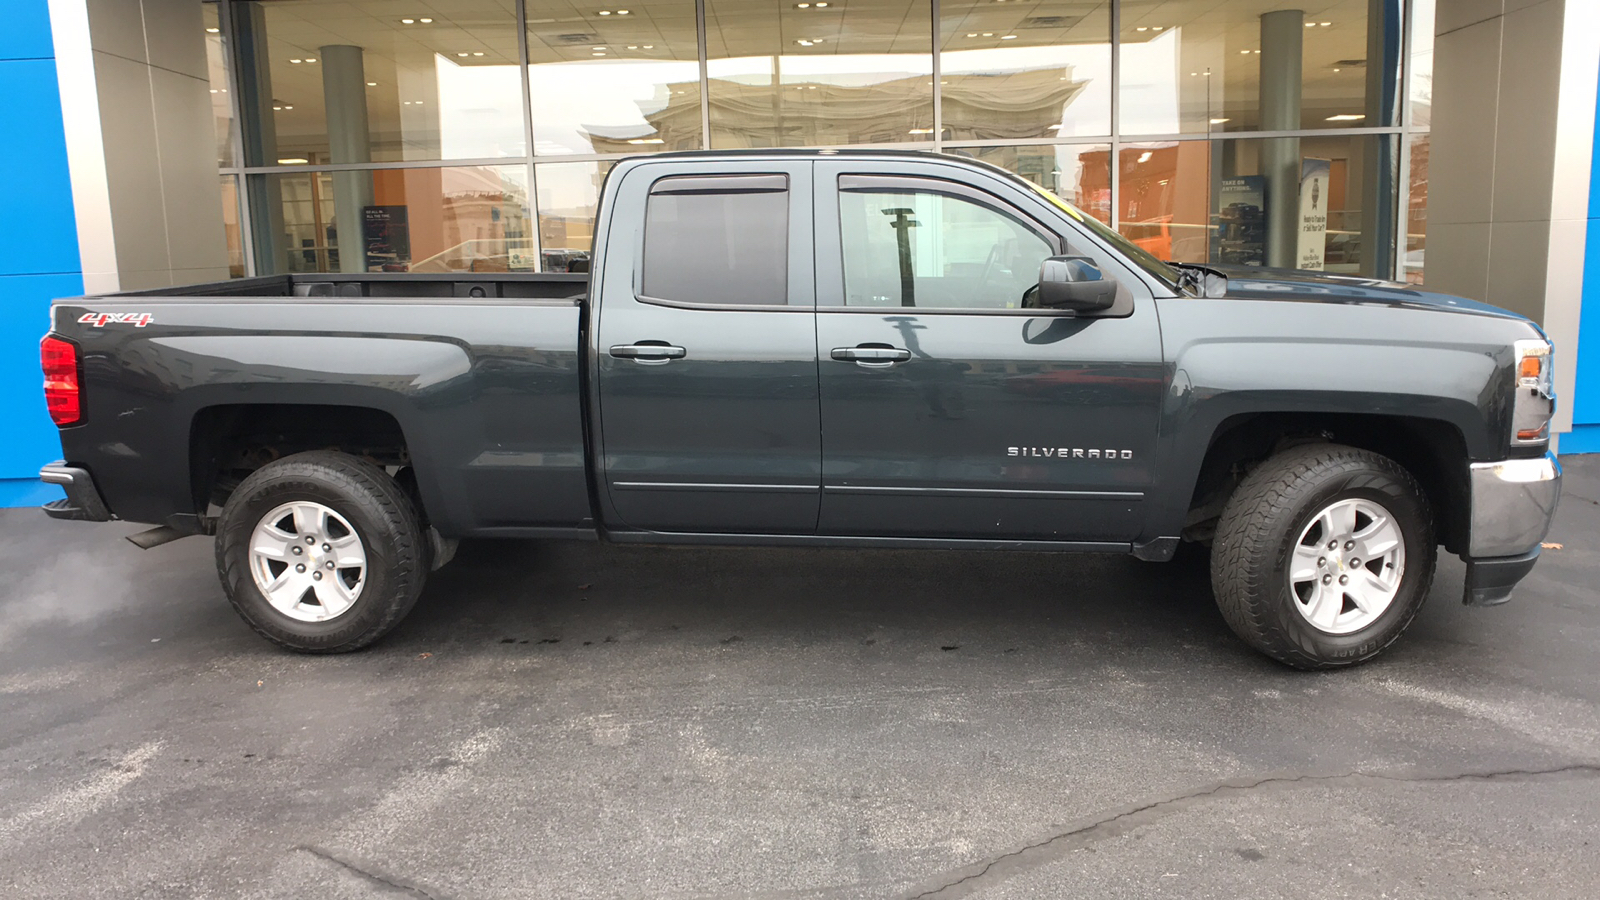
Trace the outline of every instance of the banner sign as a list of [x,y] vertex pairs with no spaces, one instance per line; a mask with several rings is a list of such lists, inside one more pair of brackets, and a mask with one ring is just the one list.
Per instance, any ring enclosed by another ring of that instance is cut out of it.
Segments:
[[366,269],[370,272],[399,272],[408,271],[411,260],[409,237],[408,208],[403,205],[388,206],[364,206],[363,234],[366,257]]
[[1260,175],[1221,179],[1218,195],[1218,210],[1213,238],[1212,260],[1219,263],[1256,266],[1265,265],[1266,226],[1264,213],[1265,203],[1265,179]]
[[1317,271],[1323,271],[1328,216],[1330,160],[1305,158],[1302,164],[1302,178],[1300,188],[1300,203],[1298,249],[1294,268]]

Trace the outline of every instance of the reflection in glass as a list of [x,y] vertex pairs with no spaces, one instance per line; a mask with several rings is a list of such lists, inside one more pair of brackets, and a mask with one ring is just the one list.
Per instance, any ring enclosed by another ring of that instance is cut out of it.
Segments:
[[[1279,201],[1261,170],[1266,140],[1184,141],[1124,145],[1120,153],[1120,232],[1162,260],[1256,266],[1271,264],[1274,238],[1268,225],[1273,203],[1288,202],[1296,225],[1290,240],[1299,241],[1307,221],[1323,225],[1321,246],[1324,271],[1373,277],[1391,277],[1387,234],[1392,234],[1392,174],[1388,170],[1393,138],[1388,136],[1310,136],[1299,139],[1301,160],[1325,163],[1326,175],[1314,189],[1308,180],[1303,190]],[[1291,260],[1297,258],[1298,244],[1288,247]]]
[[1435,0],[1412,0],[1411,27],[1411,52],[1408,70],[1411,123],[1413,128],[1426,129],[1431,126],[1431,101],[1433,72],[1435,13]]
[[242,234],[240,226],[238,187],[237,176],[225,175],[220,177],[223,221],[229,262],[229,278],[240,278],[246,275]]
[[706,0],[711,146],[715,149],[931,141],[933,124],[931,11],[928,0],[894,3],[887,0],[855,0],[844,3],[751,2],[747,0]]
[[579,7],[555,0],[531,0],[527,3],[531,102],[536,155],[643,152],[700,149],[702,130],[695,0],[653,0],[627,4],[626,10]]
[[1086,213],[1107,224],[1111,222],[1111,200],[1109,167],[1110,145],[1044,145],[947,148],[948,153],[971,157],[1007,170],[1049,190]]
[[[249,176],[269,182],[269,193],[280,197],[282,232],[273,236],[271,265],[261,267],[269,272],[427,272],[434,273],[535,271],[525,166],[379,169],[354,173],[370,181],[373,201],[355,217],[342,216],[335,200],[334,175],[350,173],[314,173]],[[348,217],[361,223],[355,234],[343,234],[341,224]]]
[[1409,149],[1409,197],[1407,223],[1405,228],[1402,260],[1404,280],[1414,284],[1424,284],[1430,145],[1430,135],[1425,133],[1411,137]]
[[[1271,0],[1122,0],[1120,23],[1120,115],[1123,134],[1163,134],[1395,125],[1399,51],[1399,2],[1382,3],[1383,17],[1369,20],[1367,2],[1347,2],[1331,8]],[[1282,89],[1286,102],[1274,102],[1274,91]]]
[[232,109],[227,65],[216,0],[207,0],[202,6],[202,12],[207,60],[208,77],[218,165],[222,167],[231,167],[236,164],[232,138]]
[[537,191],[540,242],[544,256],[543,271],[570,271],[573,260],[583,260],[585,270],[593,242],[594,220],[601,185],[612,164],[608,161],[542,164],[535,167]]
[[1205,262],[1208,256],[1207,208],[1210,177],[1211,141],[1185,141],[1122,145],[1119,157],[1120,184],[1119,195],[1119,231],[1132,242],[1162,261]]
[[395,4],[356,5],[334,0],[247,0],[233,5],[243,80],[247,165],[275,165],[289,159],[312,163],[421,160],[521,156],[526,154],[516,24],[513,5],[467,0],[433,0],[414,9]]
[[1081,2],[997,3],[992,0],[945,0],[940,4],[941,26],[940,92],[944,138],[951,141],[1110,135],[1111,58],[1109,4],[1089,4]]

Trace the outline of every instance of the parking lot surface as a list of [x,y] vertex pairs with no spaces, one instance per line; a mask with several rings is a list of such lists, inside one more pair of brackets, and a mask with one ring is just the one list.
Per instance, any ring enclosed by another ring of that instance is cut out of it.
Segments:
[[144,552],[121,540],[140,526],[57,523],[32,510],[0,511],[0,892],[27,897],[496,898],[1597,897],[1600,884],[1600,459],[1567,459],[1566,496],[1542,562],[1507,607],[1462,608],[1462,563],[1447,557],[1425,610],[1399,645],[1360,670],[1299,674],[1256,655],[1230,634],[1212,604],[1204,565],[1191,557],[1163,567],[1118,557],[905,551],[662,549],[583,544],[471,543],[432,580],[412,617],[371,651],[336,657],[293,656],[264,643],[233,614],[216,582],[210,541],[196,537]]

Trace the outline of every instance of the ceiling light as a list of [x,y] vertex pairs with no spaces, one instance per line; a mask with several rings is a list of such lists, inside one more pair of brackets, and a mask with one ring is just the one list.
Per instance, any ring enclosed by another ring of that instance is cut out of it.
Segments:
[[606,53],[602,51],[597,51],[590,54],[594,57],[602,57],[606,56]]
[[1338,114],[1327,118],[1326,121],[1359,121],[1365,118],[1365,114]]
[[432,18],[424,17],[418,20],[423,24],[430,24],[434,21]]
[[1321,22],[1318,24],[1322,27],[1327,27],[1331,25],[1333,23],[1329,22]]
[[634,145],[663,144],[665,139],[657,138],[640,138],[638,139],[629,139],[627,143]]
[[306,60],[307,63],[316,63],[317,59],[313,57],[307,57]]
[[808,47],[813,45],[814,42],[809,40],[803,39],[797,40],[797,44]]
[[638,45],[627,45],[627,49],[631,50],[635,50],[638,49]]
[[1148,27],[1144,26],[1136,27],[1136,31],[1140,32],[1144,32],[1148,30]]
[[625,9],[616,11],[618,15],[628,15],[630,11]]
[[981,34],[983,35],[981,36],[988,37],[993,37],[994,33],[990,32],[986,32]]
[[1158,32],[1162,31],[1164,27],[1162,26],[1154,26],[1152,29],[1153,31]]
[[303,62],[303,60],[299,58],[292,58],[288,60],[292,64],[299,64]]
[[1017,38],[1017,36],[1013,34],[1014,35],[1005,35],[1001,37],[1001,40],[1012,40]]
[[643,49],[648,50],[654,49],[654,45],[643,45]]
[[408,25],[415,24],[415,20],[411,18],[403,18],[400,20],[403,24]]
[[814,90],[818,89],[816,85],[809,85],[808,84],[807,89]]
[[[933,128],[915,128],[908,131],[909,134],[929,134],[933,133]],[[1003,2],[1003,0],[997,0],[997,2]]]
[[602,10],[597,13],[601,16],[608,16],[612,13],[608,10]]
[[475,50],[471,52],[473,56],[482,56],[484,51],[480,50]]
[[1250,51],[1246,49],[1247,50],[1242,50],[1239,52],[1243,55],[1247,55],[1251,52]]
[[805,9],[810,7],[810,3],[798,3],[795,8]]
[[378,84],[377,82],[366,82],[366,85],[370,87],[375,86],[379,85]]
[[218,93],[218,89],[210,89],[210,93],[214,94]]
[[1170,179],[1163,179],[1158,182],[1159,185],[1166,185],[1170,183]]
[[817,2],[815,4],[816,8],[825,8],[829,6],[829,2]]
[[602,51],[607,48],[604,46],[592,46],[592,50],[598,51]]
[[275,110],[282,110],[282,106],[280,105],[276,105],[272,107]]
[[1209,120],[1210,124],[1216,125],[1217,124],[1223,124],[1229,122],[1231,118],[1213,118]]
[[1306,22],[1303,26],[1309,28],[1316,27],[1316,23],[1312,22]]
[[1251,52],[1257,55],[1261,53],[1261,49],[1256,49]]
[[219,33],[220,29],[215,27],[206,27],[206,32],[211,34],[215,34]]
[[469,56],[469,52],[458,52],[456,55],[459,57],[465,57]]
[[292,110],[294,107],[291,105],[285,105],[284,108],[286,110]]
[[969,33],[965,36],[968,38],[974,38],[978,36],[977,33]]
[[1331,70],[1335,73],[1338,73],[1342,70],[1339,68],[1334,68]]
[[278,164],[283,165],[289,165],[308,164],[308,159],[295,157],[297,158],[281,158],[277,160]]
[[1147,162],[1152,158],[1153,152],[1146,150],[1137,159],[1137,164],[1142,164]]

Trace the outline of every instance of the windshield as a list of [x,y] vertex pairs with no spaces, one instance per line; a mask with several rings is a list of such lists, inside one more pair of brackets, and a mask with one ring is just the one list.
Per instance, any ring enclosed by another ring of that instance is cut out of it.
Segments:
[[1046,199],[1096,234],[1149,273],[1171,285],[1177,285],[1180,279],[1177,271],[1119,233],[1092,217],[1086,215],[1047,189],[1028,181],[1030,186]]

